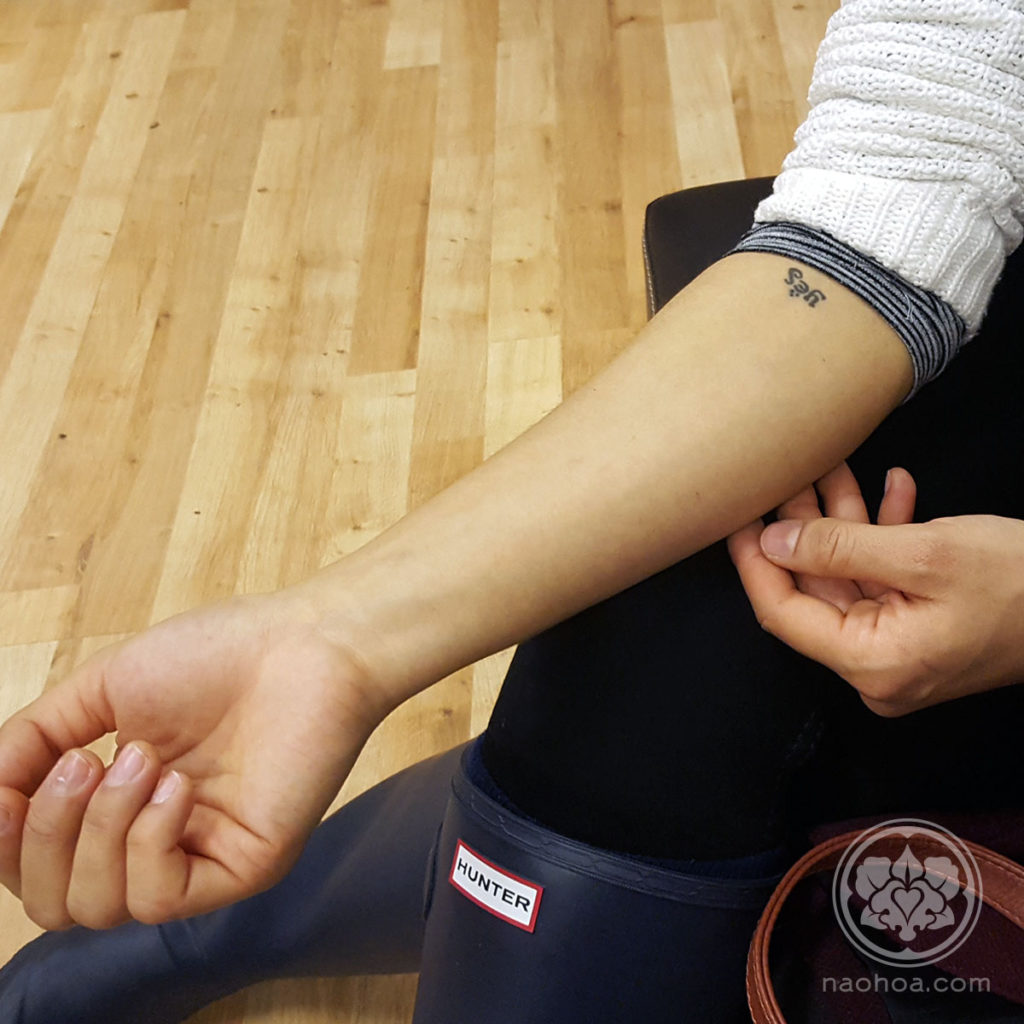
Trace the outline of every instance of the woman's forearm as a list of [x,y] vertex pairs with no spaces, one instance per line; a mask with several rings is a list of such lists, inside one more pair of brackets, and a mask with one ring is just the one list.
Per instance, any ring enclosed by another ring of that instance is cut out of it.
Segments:
[[795,261],[774,255],[740,252],[712,266],[648,324],[631,347],[542,421],[475,470],[355,553],[323,571],[300,588],[327,631],[356,649],[393,705],[456,669],[545,628],[704,547],[766,511],[842,460],[906,395],[913,379],[909,356],[895,333],[869,305],[817,271],[803,267],[807,282],[826,296],[815,306],[788,294],[787,270]]

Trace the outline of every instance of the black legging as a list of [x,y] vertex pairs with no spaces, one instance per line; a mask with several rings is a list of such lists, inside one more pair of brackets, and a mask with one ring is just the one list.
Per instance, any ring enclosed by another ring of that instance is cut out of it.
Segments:
[[[482,759],[496,782],[522,811],[570,837],[606,848],[657,857],[713,859],[741,856],[779,846],[802,824],[838,820],[863,814],[985,809],[1020,805],[1024,773],[1024,686],[1015,686],[948,703],[897,719],[880,719],[865,708],[854,690],[828,670],[796,653],[758,628],[723,541],[522,644],[514,657],[485,736]],[[905,466],[919,482],[917,520],[979,512],[1024,519],[1024,422],[1018,405],[1024,390],[1024,340],[1018,323],[1024,278],[1024,261],[1018,253],[1003,276],[981,336],[912,401],[896,410],[848,460],[871,508],[877,508],[887,468]]]

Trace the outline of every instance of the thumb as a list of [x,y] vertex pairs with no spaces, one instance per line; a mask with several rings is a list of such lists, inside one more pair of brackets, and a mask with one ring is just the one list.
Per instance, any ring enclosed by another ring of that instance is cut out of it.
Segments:
[[907,584],[912,581],[909,537],[905,531],[914,530],[914,526],[881,526],[829,518],[811,520],[783,520],[769,525],[761,534],[760,543],[763,554],[774,563],[789,570],[821,577],[852,579],[869,579],[897,589],[908,589]]
[[104,693],[104,669],[114,646],[99,652],[81,665],[67,678],[49,689],[0,725],[0,787],[17,790],[28,797],[35,791],[63,753],[72,748],[84,746],[116,728],[113,711]]

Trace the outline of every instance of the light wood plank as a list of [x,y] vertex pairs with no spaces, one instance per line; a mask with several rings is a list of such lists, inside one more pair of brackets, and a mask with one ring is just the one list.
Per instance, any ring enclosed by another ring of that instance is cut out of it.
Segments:
[[86,159],[96,135],[96,124],[104,110],[112,81],[119,68],[118,60],[110,57],[111,52],[120,54],[132,23],[115,19],[86,23],[78,33],[75,51],[51,106],[52,115],[0,233],[0,306],[5,312],[0,321],[0,374],[5,375],[34,302]]
[[81,175],[11,363],[0,387],[0,435],[19,436],[19,459],[5,465],[5,505],[0,523],[0,550],[12,549],[19,519],[30,497],[32,480],[48,443],[60,442],[53,429],[71,371],[127,201],[128,192],[151,128],[183,16],[178,12],[135,19],[113,81],[110,96],[97,125],[95,140],[85,159]]
[[0,647],[0,676],[5,683],[0,689],[0,719],[6,719],[19,708],[42,692],[57,646],[57,640]]
[[16,63],[22,59],[31,36],[32,29],[40,13],[39,5],[24,1],[8,4],[4,16],[0,21],[0,64],[6,65]]
[[[23,22],[25,34],[13,44],[12,49],[15,59],[0,66],[0,109],[7,111],[26,111],[48,107],[53,104],[57,92],[62,88],[67,72],[79,45],[82,28],[81,21],[95,5],[87,1],[78,13],[70,12],[63,16],[58,12],[55,17],[46,9],[36,12],[36,19],[31,28],[27,28],[28,17]],[[19,33],[14,29],[15,39]],[[31,7],[27,4],[16,7]]]
[[248,204],[196,434],[167,553],[166,570],[154,604],[154,617],[162,618],[196,604],[230,595],[235,592],[238,564],[252,510],[252,503],[272,448],[281,398],[279,384],[287,349],[279,342],[287,333],[287,317],[299,263],[294,259],[308,198],[308,178],[316,135],[317,123],[297,118],[268,121],[255,167]]
[[76,583],[61,586],[0,592],[0,646],[17,645],[56,640],[70,632],[70,620],[78,599],[79,587]]
[[422,319],[418,361],[418,387],[410,467],[410,507],[414,507],[477,465],[482,455],[484,386],[486,367],[486,322],[493,190],[494,64],[497,45],[497,12],[490,0],[453,0],[445,6],[444,43],[441,62],[423,293]]
[[555,65],[555,90],[559,123],[559,244],[562,268],[561,293],[563,312],[563,390],[567,394],[583,383],[605,364],[610,353],[606,349],[598,354],[586,344],[594,331],[604,332],[628,326],[632,319],[624,273],[626,244],[622,211],[620,126],[622,118],[621,71],[614,58],[610,12],[604,5],[559,3],[555,8],[555,35],[558,42]]
[[290,6],[288,21],[283,33],[279,49],[280,72],[270,110],[271,116],[283,118],[319,117],[323,110],[325,95],[331,84],[330,74],[335,44],[344,15],[343,5],[333,0],[305,0]]
[[[218,72],[196,136],[196,165],[186,184],[185,217],[178,237],[161,309],[135,396],[128,432],[137,460],[119,483],[116,510],[92,556],[85,583],[79,628],[83,633],[136,630],[161,614],[153,611],[197,428],[215,346],[229,293],[261,142],[273,75],[252,76],[252,67],[271,67],[286,11],[249,9],[236,23],[235,46],[229,49]],[[205,583],[210,592],[221,592],[222,583],[211,576]],[[172,598],[164,607],[176,607]]]
[[334,473],[326,510],[329,533],[327,548],[322,554],[323,562],[329,563],[357,549],[407,512],[409,465],[417,384],[414,370],[360,377],[347,382],[346,394],[338,428],[336,446],[332,449]]
[[616,0],[612,8],[615,21],[614,43],[622,91],[621,163],[627,304],[631,325],[639,329],[646,317],[646,274],[641,251],[631,241],[642,236],[646,206],[652,198],[677,189],[680,181],[679,157],[674,141],[674,117],[667,49],[660,0]]
[[37,471],[38,480],[63,480],[63,488],[35,488],[25,512],[16,551],[8,566],[11,586],[36,587],[54,584],[83,575],[93,552],[102,553],[105,535],[125,504],[141,464],[140,439],[133,423],[133,413],[155,335],[166,329],[170,315],[165,300],[177,243],[183,226],[190,181],[189,170],[202,110],[215,80],[209,69],[169,74],[162,100],[154,115],[161,128],[147,130],[148,138],[137,176],[147,184],[132,189],[70,374],[75,386],[65,390],[54,428]]
[[444,12],[444,0],[390,0],[390,17],[384,62],[385,69],[408,68],[439,65],[441,59],[442,31]]
[[558,335],[544,338],[529,338],[491,343],[488,352],[485,437],[485,457],[493,454],[546,415],[561,402],[561,344]]
[[42,109],[31,111],[0,114],[0,224],[5,221],[34,155],[49,119],[49,110]]
[[689,21],[702,21],[711,19],[717,16],[716,0],[662,0],[663,18],[666,25]]
[[722,27],[718,21],[695,21],[669,25],[666,30],[681,182],[687,188],[744,177],[743,160],[728,74],[726,43]]
[[774,22],[777,27],[779,44],[784,61],[794,105],[797,123],[802,122],[810,107],[806,98],[812,76],[817,49],[825,34],[828,20],[839,7],[837,0],[774,0],[773,6]]
[[500,5],[500,37],[497,55],[493,210],[488,325],[489,341],[543,337],[558,333],[561,327],[556,216],[558,205],[557,160],[554,148],[556,112],[553,87],[555,43],[551,0],[509,0]]
[[366,239],[362,260],[362,277],[351,342],[349,373],[388,372],[417,366],[420,314],[435,128],[434,119],[437,93],[437,68],[413,67],[389,72],[382,76],[373,139],[374,182],[369,204]]
[[773,6],[766,3],[750,3],[746,0],[718,0],[719,17],[725,33],[733,101],[743,154],[746,176],[753,177],[778,174],[797,126],[797,106],[785,68]]

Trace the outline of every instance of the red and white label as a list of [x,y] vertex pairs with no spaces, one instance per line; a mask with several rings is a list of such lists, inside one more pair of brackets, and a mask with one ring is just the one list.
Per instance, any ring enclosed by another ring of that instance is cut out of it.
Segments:
[[459,839],[456,848],[449,880],[467,898],[489,912],[515,926],[532,933],[534,930],[543,888],[507,872],[481,856]]

